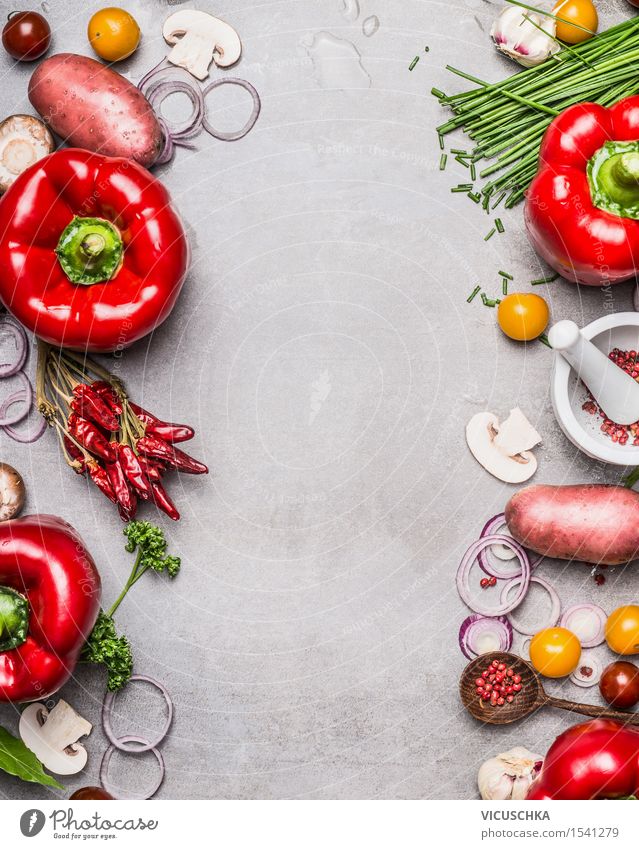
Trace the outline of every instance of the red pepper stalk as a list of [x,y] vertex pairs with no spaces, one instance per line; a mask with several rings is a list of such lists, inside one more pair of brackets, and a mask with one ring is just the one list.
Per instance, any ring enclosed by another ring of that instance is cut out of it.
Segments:
[[109,500],[116,504],[122,519],[127,522],[135,517],[139,499],[152,501],[172,519],[179,520],[179,513],[165,489],[163,479],[165,472],[172,469],[191,474],[207,474],[208,468],[172,444],[192,438],[194,431],[187,425],[165,422],[130,401],[122,383],[97,363],[73,351],[55,350],[40,340],[36,388],[38,409],[50,425],[56,428],[66,463],[79,474],[86,474]]

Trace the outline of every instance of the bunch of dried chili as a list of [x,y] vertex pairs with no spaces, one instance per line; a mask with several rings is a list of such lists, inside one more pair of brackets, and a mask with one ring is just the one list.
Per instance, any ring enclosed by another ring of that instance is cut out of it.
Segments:
[[181,516],[164,487],[164,474],[172,470],[190,474],[207,474],[208,467],[174,446],[194,437],[194,430],[187,425],[166,422],[130,401],[121,381],[94,361],[76,352],[55,349],[40,340],[36,388],[38,409],[50,426],[56,429],[66,462],[76,473],[88,476],[102,493],[117,506],[122,520],[129,521],[135,517],[139,500],[151,501],[171,518],[177,520]]

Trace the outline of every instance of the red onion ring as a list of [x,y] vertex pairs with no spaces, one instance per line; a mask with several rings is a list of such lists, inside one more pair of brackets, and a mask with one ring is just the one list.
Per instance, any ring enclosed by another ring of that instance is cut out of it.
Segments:
[[[575,633],[579,639],[583,648],[592,648],[597,646],[604,642],[605,638],[605,627],[608,616],[603,609],[597,605],[593,604],[575,604],[564,611],[560,621],[560,625]],[[593,625],[590,635],[583,635],[583,629],[580,635],[580,629],[570,625],[570,621],[576,617],[581,611],[590,613],[592,617],[591,621]]]
[[[533,636],[541,629],[547,627],[552,627],[556,624],[561,612],[561,602],[557,593],[553,586],[546,580],[539,576],[531,576],[528,584],[537,583],[545,589],[551,598],[551,610],[549,615],[550,619],[547,625],[539,626],[532,630],[528,630],[517,621],[510,612],[508,617],[512,626],[516,631],[524,636]],[[502,589],[500,596],[500,602],[505,603],[509,593],[512,588],[521,582],[521,578],[512,578]]]
[[[147,800],[153,797],[163,783],[166,771],[163,757],[160,751],[154,747],[146,747],[147,741],[143,738],[132,735],[128,735],[118,739],[120,743],[126,743],[131,742],[144,744],[145,748],[135,750],[127,749],[122,750],[131,754],[136,752],[151,751],[154,755],[158,763],[160,770],[160,775],[158,781],[152,789],[144,795],[136,794],[128,796],[127,799],[134,800]],[[108,747],[104,753],[100,767],[99,776],[100,782],[104,790],[108,793],[115,799],[120,799],[108,778],[108,772],[112,756],[117,747],[113,744]]]
[[[601,662],[595,657],[587,657],[585,660],[583,654],[576,670],[569,676],[569,680],[574,684],[580,687],[585,688],[594,686],[599,683],[603,670]],[[589,676],[585,676],[580,673],[583,667],[592,669],[592,674]]]
[[[459,632],[459,643],[462,653],[470,660],[488,651],[499,651],[508,652],[512,646],[513,634],[512,626],[506,617],[487,617],[477,614],[470,614],[461,625]],[[495,637],[495,645],[482,651],[478,650],[481,637],[492,632]]]
[[16,358],[13,363],[5,364],[0,364],[0,378],[5,378],[10,377],[18,373],[23,367],[26,361],[28,352],[28,342],[26,334],[22,326],[15,323],[7,316],[3,316],[0,320],[0,332],[7,331],[14,337],[16,348]]
[[111,718],[117,692],[108,692],[103,702],[102,715],[103,729],[107,738],[114,748],[125,752],[137,754],[152,750],[163,741],[167,734],[171,725],[173,717],[173,703],[167,690],[160,682],[148,676],[142,675],[132,675],[127,683],[138,681],[149,683],[158,689],[164,698],[168,711],[165,724],[160,735],[152,742],[142,741],[146,744],[141,748],[132,748],[122,745],[126,738],[119,738],[114,734],[111,724]]
[[[486,574],[499,580],[505,580],[521,576],[521,567],[514,571],[508,571],[508,567],[499,570],[490,562],[488,554],[489,549],[481,551],[478,556],[479,566]],[[502,527],[507,527],[504,512],[497,514],[487,521],[480,534],[480,538],[497,534]],[[530,554],[526,549],[530,562],[532,572],[544,558],[540,555],[536,555],[532,560]]]
[[[531,569],[528,557],[522,546],[511,537],[495,534],[480,539],[474,542],[464,554],[456,575],[456,582],[459,595],[469,608],[475,612],[487,616],[498,617],[506,614],[515,609],[522,601],[528,589],[531,577]],[[471,569],[480,551],[495,543],[502,544],[513,549],[522,567],[520,576],[516,579],[520,585],[520,589],[512,603],[501,603],[499,608],[495,610],[487,609],[473,599],[468,580]]]
[[[19,377],[23,384],[23,389],[13,393],[4,400],[0,406],[0,428],[5,428],[10,425],[16,424],[26,418],[33,404],[33,389],[30,381],[26,374],[22,371],[18,371],[14,376]],[[7,413],[10,407],[20,401],[24,401],[24,409],[12,416],[8,416]]]
[[253,109],[245,125],[240,130],[233,132],[227,132],[219,131],[212,127],[207,118],[205,109],[202,121],[202,125],[205,131],[215,138],[222,141],[236,141],[246,136],[254,126],[261,112],[261,101],[258,92],[252,84],[244,80],[233,77],[226,77],[212,81],[206,86],[201,93],[205,99],[209,92],[215,88],[225,85],[235,85],[245,89],[250,94],[253,99]]

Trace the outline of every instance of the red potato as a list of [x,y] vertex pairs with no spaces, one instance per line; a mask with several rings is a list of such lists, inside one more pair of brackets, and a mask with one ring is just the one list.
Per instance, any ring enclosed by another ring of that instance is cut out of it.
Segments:
[[571,560],[582,560],[590,563],[614,565],[626,563],[639,556],[639,494],[622,486],[585,484],[563,486],[535,485],[522,489],[511,498],[505,508],[506,523],[513,537],[527,548],[548,557]]
[[136,87],[115,71],[88,57],[69,53],[60,53],[44,60],[32,75],[29,84],[29,100],[42,118],[57,135],[73,146],[110,156],[129,158],[148,168],[154,163],[163,146],[162,131],[152,107]]

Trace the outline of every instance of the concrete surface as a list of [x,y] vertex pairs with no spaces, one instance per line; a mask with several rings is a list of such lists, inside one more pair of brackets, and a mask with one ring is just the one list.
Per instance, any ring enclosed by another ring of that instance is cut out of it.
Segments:
[[[518,403],[544,436],[537,482],[617,481],[621,472],[592,463],[569,444],[557,428],[548,399],[551,352],[541,344],[512,344],[495,328],[495,312],[465,298],[477,282],[494,289],[498,268],[511,271],[520,289],[545,271],[525,240],[521,207],[502,215],[507,233],[486,243],[487,217],[466,198],[448,192],[463,170],[438,172],[440,152],[433,129],[444,114],[429,93],[432,85],[452,91],[459,83],[443,68],[449,62],[493,81],[515,68],[492,50],[487,33],[499,4],[482,0],[359,0],[285,0],[269,3],[229,0],[221,6],[201,0],[239,29],[245,54],[234,73],[251,81],[262,95],[263,112],[253,133],[235,145],[200,137],[195,151],[179,150],[172,164],[158,169],[189,226],[194,257],[189,281],[169,322],[124,357],[120,369],[132,394],[156,412],[197,426],[194,453],[210,463],[212,475],[175,481],[183,521],[174,525],[147,508],[142,516],[162,523],[184,567],[174,584],[149,575],[122,605],[116,621],[133,643],[137,670],[165,681],[175,700],[175,723],[163,749],[168,772],[159,796],[167,798],[475,798],[475,774],[482,760],[517,743],[542,752],[575,718],[548,710],[516,728],[481,728],[463,713],[456,690],[463,663],[456,634],[464,613],[453,579],[461,555],[488,517],[502,509],[512,490],[484,473],[465,449],[463,426],[472,413],[486,408],[502,414]],[[105,600],[115,597],[129,569],[120,520],[107,503],[64,467],[51,433],[30,449],[1,438],[2,458],[22,470],[29,488],[29,511],[60,513],[80,530],[101,566]],[[96,782],[105,742],[99,725],[105,678],[96,670],[82,667],[61,694],[95,724],[86,775],[66,781],[69,790]],[[595,599],[608,608],[637,594],[631,568],[597,589],[587,568],[546,565],[564,601]],[[555,319],[593,320],[607,308],[630,309],[630,286],[606,294],[557,282],[545,290]],[[126,3],[143,28],[143,46],[121,69],[135,81],[165,52],[159,29],[169,7],[158,0]],[[100,3],[48,2],[56,49],[91,53],[84,34],[90,12]],[[161,722],[161,704],[138,685],[120,697],[118,728],[151,735]],[[13,68],[1,53],[0,114],[30,110],[25,93],[30,67]],[[153,762],[146,757],[113,760],[113,776],[130,790],[152,780]],[[0,773],[0,795],[11,798],[49,795]],[[215,116],[229,127],[243,122],[246,102],[219,96],[231,111]],[[630,12],[625,3],[600,1],[604,25]],[[15,731],[17,709],[3,705],[0,722]],[[411,74],[407,66],[417,53],[422,59]],[[530,604],[545,603],[533,590]]]

